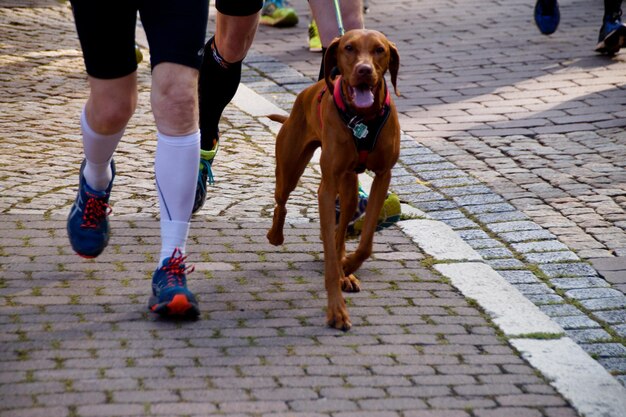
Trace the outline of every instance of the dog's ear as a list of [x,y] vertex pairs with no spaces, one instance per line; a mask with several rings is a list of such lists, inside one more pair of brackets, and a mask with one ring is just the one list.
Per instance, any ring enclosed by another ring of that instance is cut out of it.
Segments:
[[325,53],[324,58],[324,78],[328,87],[329,91],[332,92],[333,88],[332,78],[334,74],[333,70],[337,65],[337,51],[339,44],[341,38],[337,37],[331,43],[328,47]]
[[401,95],[397,87],[397,76],[399,69],[400,62],[398,50],[396,46],[393,42],[389,42],[390,54],[389,69],[391,77],[391,81],[394,88],[394,91],[397,96],[401,96]]

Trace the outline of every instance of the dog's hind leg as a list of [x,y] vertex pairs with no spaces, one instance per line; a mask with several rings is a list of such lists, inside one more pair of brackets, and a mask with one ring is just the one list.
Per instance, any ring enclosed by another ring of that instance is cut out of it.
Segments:
[[284,241],[283,228],[287,212],[286,205],[288,198],[297,185],[299,180],[303,173],[315,150],[320,145],[316,142],[311,142],[307,145],[302,147],[299,153],[295,152],[294,143],[289,138],[285,137],[279,133],[276,146],[276,186],[274,195],[276,204],[274,210],[272,225],[266,236],[269,242],[274,245],[281,245]]

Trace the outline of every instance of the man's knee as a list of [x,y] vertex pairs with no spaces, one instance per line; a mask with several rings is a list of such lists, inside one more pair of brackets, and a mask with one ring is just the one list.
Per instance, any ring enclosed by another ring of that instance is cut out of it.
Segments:
[[87,107],[86,112],[88,124],[94,131],[100,134],[107,135],[113,134],[118,132],[125,128],[133,114],[135,109],[135,104],[129,101],[123,102],[117,101],[115,102],[109,102],[105,103],[101,102],[99,104]]
[[137,102],[137,92],[135,75],[132,74],[128,76],[111,80],[103,80],[90,77],[90,96],[87,102],[86,107],[87,122],[94,131],[101,134],[111,134],[116,133],[124,128],[132,116],[135,110]]
[[158,128],[165,133],[177,135],[186,134],[197,129],[198,111],[198,96],[197,89],[198,71],[192,68],[176,64],[163,63],[156,66],[153,71],[153,82],[151,99],[153,111]]

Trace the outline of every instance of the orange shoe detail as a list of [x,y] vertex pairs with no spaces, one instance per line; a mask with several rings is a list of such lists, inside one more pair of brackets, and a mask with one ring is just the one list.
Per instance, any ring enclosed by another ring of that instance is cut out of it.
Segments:
[[189,302],[187,298],[184,294],[176,294],[167,306],[169,314],[178,315],[183,315],[193,306]]

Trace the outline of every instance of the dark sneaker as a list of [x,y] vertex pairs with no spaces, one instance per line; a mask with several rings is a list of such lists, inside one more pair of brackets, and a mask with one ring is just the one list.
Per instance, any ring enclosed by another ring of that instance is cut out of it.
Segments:
[[[70,210],[67,223],[67,232],[72,247],[75,252],[82,257],[87,258],[94,258],[101,254],[108,243],[110,234],[110,230],[108,218],[111,209],[108,203],[113,182],[113,178],[105,191],[94,191],[86,182],[83,173],[86,162],[84,159],[80,167],[79,179],[79,188],[76,199]],[[111,165],[114,178],[115,175],[115,165],[112,160]]]
[[201,150],[198,176],[197,181],[197,185],[192,214],[195,213],[202,208],[206,200],[207,192],[207,181],[209,185],[214,184],[214,177],[212,171],[212,164],[218,149],[218,141],[214,139],[214,146],[212,150],[208,151]]
[[605,16],[600,30],[598,43],[594,51],[609,55],[615,55],[625,43],[626,39],[626,27],[621,20],[621,12],[616,13],[611,16]]
[[[401,206],[398,196],[390,192],[386,198],[378,218],[377,223],[376,231],[382,230],[391,226],[399,221],[401,216]],[[358,197],[358,204],[354,215],[348,225],[346,236],[349,239],[358,237],[361,233],[363,227],[368,200],[369,197],[359,184]],[[336,200],[336,221],[338,224],[340,213],[339,202]]]
[[560,12],[557,0],[537,0],[534,10],[534,20],[540,31],[543,35],[550,35],[556,31],[560,21]]
[[197,301],[194,295],[187,287],[186,278],[186,274],[193,272],[194,266],[186,267],[184,263],[186,259],[178,248],[173,252],[171,257],[165,259],[162,265],[154,271],[152,282],[152,290],[153,294],[150,299],[148,307],[152,311],[162,316],[197,317],[200,313]]

